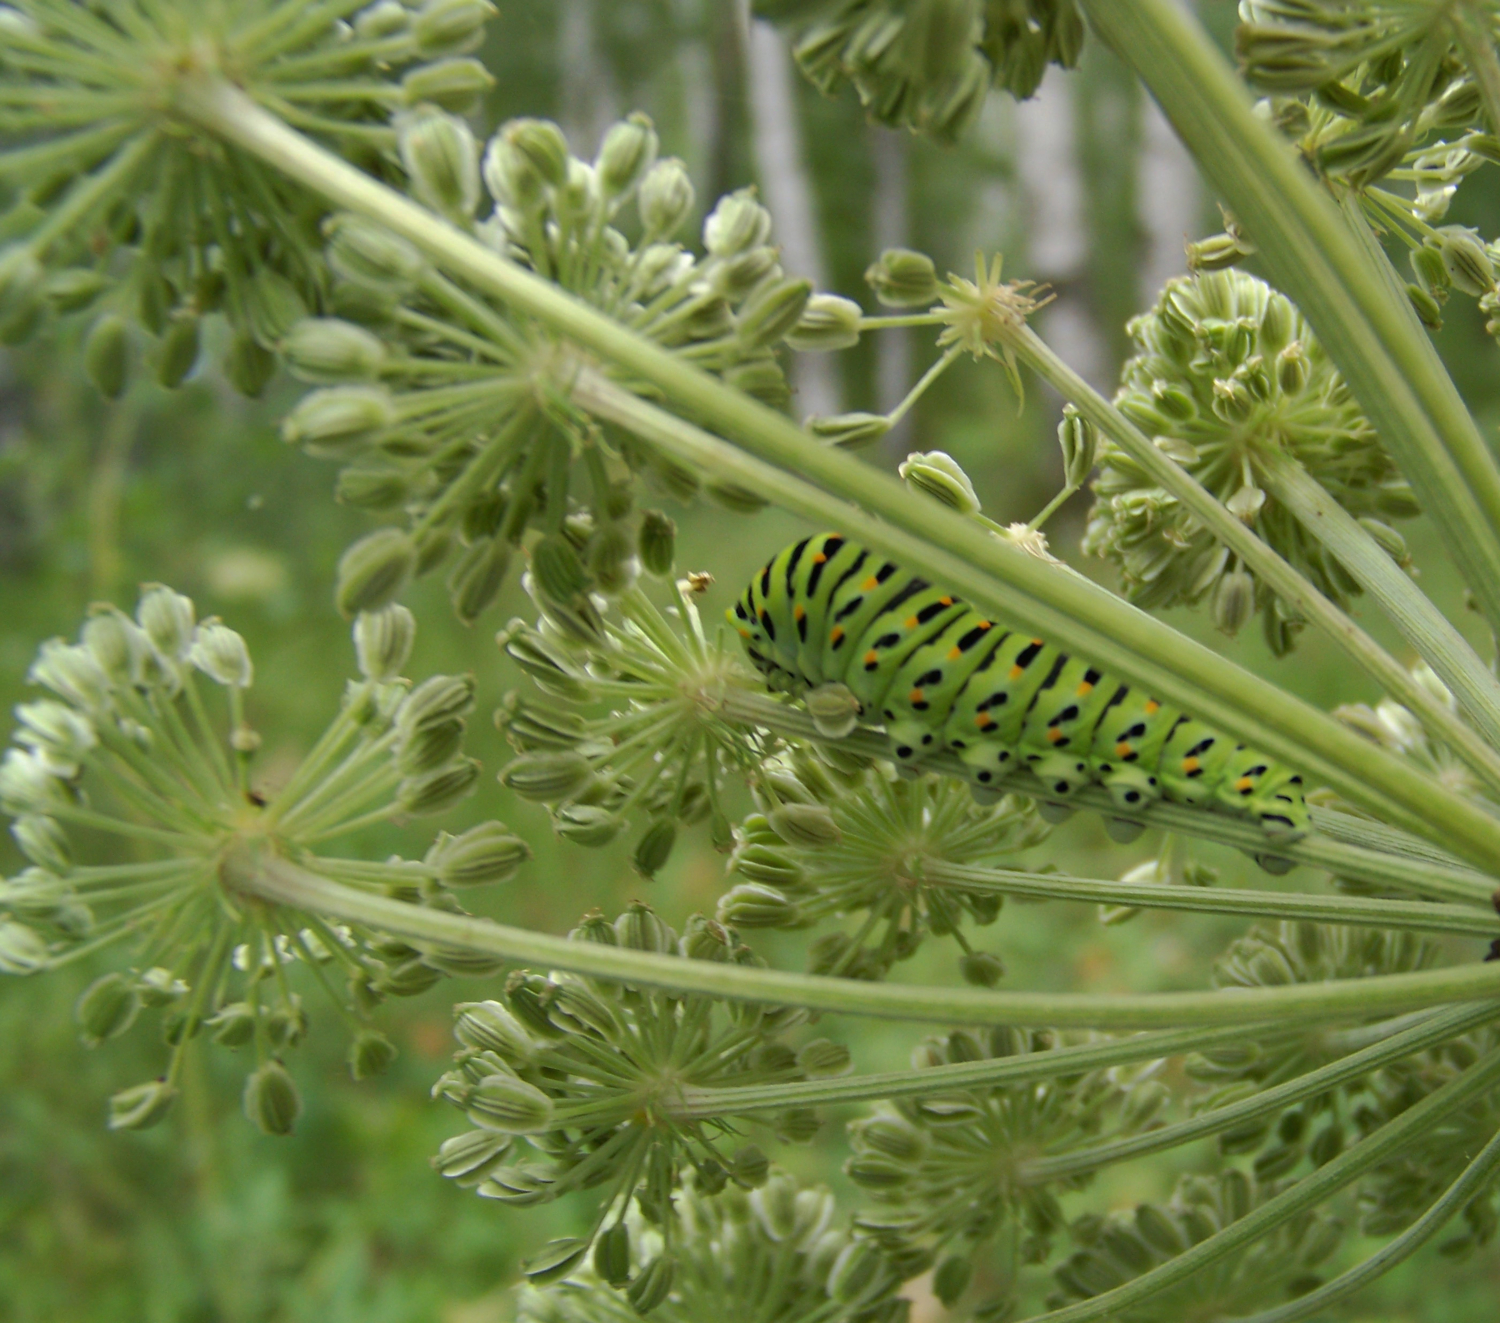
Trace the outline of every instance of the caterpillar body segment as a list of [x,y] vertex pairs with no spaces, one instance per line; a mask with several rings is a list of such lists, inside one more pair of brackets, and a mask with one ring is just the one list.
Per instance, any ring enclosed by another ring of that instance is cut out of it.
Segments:
[[1255,819],[1273,840],[1294,841],[1310,829],[1300,776],[1174,708],[1023,632],[1006,631],[954,596],[841,535],[825,532],[785,548],[756,575],[728,616],[743,640],[749,657],[774,687],[794,691],[840,682],[853,692],[866,716],[884,724],[896,763],[913,768],[939,750],[950,750],[964,763],[977,794],[1024,762],[1056,801],[1065,801],[1085,784],[1101,783],[1121,811],[1139,810],[1159,797],[1190,805],[1209,805]]

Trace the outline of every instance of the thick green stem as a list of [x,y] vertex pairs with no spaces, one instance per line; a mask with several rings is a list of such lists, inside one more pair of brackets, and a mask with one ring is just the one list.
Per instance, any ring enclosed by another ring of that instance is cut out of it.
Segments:
[[1500,470],[1451,380],[1382,277],[1289,145],[1253,109],[1251,97],[1199,25],[1171,0],[1081,0],[1093,28],[1141,76],[1208,177],[1252,237],[1272,278],[1301,308],[1432,517],[1457,565],[1492,620],[1500,620]]
[[[1500,823],[1280,689],[1235,666],[1077,576],[1064,574],[909,491],[899,482],[831,448],[818,447],[792,422],[520,267],[293,131],[227,84],[209,81],[181,87],[175,108],[186,120],[244,149],[330,200],[369,215],[410,240],[451,273],[545,322],[553,330],[661,388],[676,404],[722,429],[757,459],[614,386],[599,373],[580,369],[575,394],[588,387],[592,408],[632,428],[651,429],[651,440],[689,454],[822,524],[834,513],[913,568],[1080,654],[1116,667],[1126,679],[1183,706],[1201,719],[1324,782],[1376,815],[1448,845],[1485,865],[1500,858]],[[802,473],[890,521],[885,528],[772,464]]]
[[1495,1049],[1455,1080],[1449,1082],[1351,1148],[1230,1225],[1177,1256],[1121,1286],[1062,1309],[1037,1316],[1037,1323],[1083,1323],[1087,1320],[1119,1318],[1126,1309],[1165,1290],[1239,1250],[1320,1203],[1373,1168],[1390,1159],[1422,1131],[1431,1128],[1489,1088],[1500,1078],[1500,1049]]
[[436,943],[600,978],[759,1003],[788,1004],[824,1011],[951,1024],[1002,1024],[1110,1029],[1142,1029],[1305,1021],[1330,1022],[1500,996],[1500,962],[1319,984],[1200,993],[1102,994],[1011,992],[885,984],[712,963],[559,938],[477,918],[411,905],[350,888],[316,875],[262,847],[243,844],[225,853],[219,873],[225,889],[323,916],[361,924],[412,941]]

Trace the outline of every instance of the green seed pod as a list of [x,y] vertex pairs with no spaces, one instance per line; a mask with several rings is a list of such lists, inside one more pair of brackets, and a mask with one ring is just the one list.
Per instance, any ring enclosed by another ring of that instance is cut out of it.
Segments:
[[953,1309],[966,1290],[972,1277],[972,1261],[966,1256],[955,1254],[947,1257],[938,1265],[933,1278],[933,1290],[939,1301],[949,1310]]
[[508,880],[531,855],[530,847],[499,821],[490,821],[476,826],[457,836],[441,833],[425,857],[426,864],[435,869],[442,885],[457,888],[498,883]]
[[675,1274],[675,1259],[667,1254],[660,1254],[652,1259],[626,1287],[626,1296],[635,1313],[643,1318],[668,1299]]
[[541,1285],[566,1277],[585,1257],[589,1249],[588,1238],[568,1237],[550,1241],[535,1255],[523,1262],[521,1270],[531,1283]]
[[200,319],[196,314],[180,312],[172,317],[165,328],[156,355],[156,377],[159,384],[168,389],[174,389],[181,385],[197,363],[201,347],[201,334]]
[[397,789],[396,799],[401,811],[416,816],[438,813],[450,808],[475,790],[482,767],[479,762],[471,758],[462,758],[444,767],[403,781]]
[[655,162],[660,142],[649,117],[636,111],[624,120],[614,124],[606,131],[595,162],[595,170],[599,186],[605,198],[610,201],[628,196]]
[[[288,279],[271,267],[258,267],[244,286],[243,315],[248,328],[257,341],[272,350],[297,323],[308,315],[308,309],[301,295]],[[160,328],[151,328],[159,333]]]
[[1420,285],[1409,283],[1405,287],[1410,302],[1420,321],[1429,329],[1435,331],[1441,330],[1443,325],[1441,305],[1436,298]]
[[384,528],[368,535],[347,549],[338,563],[335,601],[338,609],[347,619],[359,613],[380,609],[395,599],[411,580],[416,557],[416,547],[409,534],[395,528]]
[[816,1039],[804,1045],[797,1055],[797,1063],[804,1074],[810,1078],[827,1078],[845,1075],[852,1069],[852,1058],[848,1048],[825,1039]]
[[1420,247],[1412,250],[1409,255],[1410,265],[1424,291],[1438,300],[1444,299],[1452,283],[1439,246],[1430,240]]
[[1186,244],[1186,254],[1189,271],[1195,274],[1202,271],[1215,271],[1237,266],[1256,252],[1254,245],[1250,244],[1241,237],[1230,233],[1223,233],[1198,241]]
[[494,86],[495,80],[482,63],[474,58],[451,58],[411,68],[402,78],[402,88],[406,105],[431,104],[454,114],[467,115],[477,110],[484,95]]
[[134,1021],[141,1005],[139,993],[133,981],[118,973],[112,973],[95,980],[78,999],[75,1010],[75,1017],[86,1045],[92,1047],[126,1032]]
[[510,547],[503,539],[496,537],[475,543],[466,549],[451,572],[448,582],[450,597],[455,614],[463,624],[472,625],[495,601],[503,588],[510,561]]
[[1476,231],[1456,225],[1442,227],[1438,232],[1440,237],[1438,250],[1445,270],[1453,285],[1474,298],[1492,291],[1497,287],[1493,264],[1482,240]]
[[479,204],[480,182],[476,143],[467,124],[455,115],[440,113],[415,113],[398,119],[397,144],[401,160],[411,182],[414,195],[426,206],[462,226],[470,223]]
[[633,854],[633,866],[640,875],[651,880],[668,860],[675,844],[677,832],[675,823],[670,819],[660,819],[651,824],[638,843]]
[[426,725],[403,733],[396,751],[396,765],[403,776],[412,777],[426,773],[445,765],[461,752],[465,726],[463,721],[455,719]]
[[411,481],[405,470],[378,458],[361,458],[341,470],[336,481],[335,497],[340,503],[371,510],[390,510],[403,505],[412,495]]
[[509,1136],[485,1130],[474,1130],[444,1141],[430,1163],[441,1176],[453,1180],[462,1188],[472,1188],[490,1177],[502,1165],[514,1148],[514,1142]]
[[324,222],[328,261],[335,273],[346,281],[386,296],[401,296],[410,291],[427,264],[417,247],[377,223],[355,213],[338,213]]
[[890,1271],[873,1240],[854,1239],[840,1252],[830,1271],[826,1288],[830,1297],[842,1305],[851,1306],[880,1294],[888,1282]]
[[825,805],[814,803],[790,803],[780,805],[771,810],[767,816],[772,830],[784,841],[793,847],[816,850],[830,847],[841,843],[842,834],[829,809]]
[[1306,386],[1311,373],[1311,364],[1309,358],[1300,342],[1294,341],[1277,355],[1276,362],[1277,383],[1282,391],[1287,394],[1295,394],[1301,392]]
[[363,1029],[356,1035],[350,1046],[347,1057],[348,1067],[353,1080],[360,1081],[382,1075],[387,1071],[397,1055],[397,1050],[387,1037],[375,1030]]
[[236,328],[232,333],[221,364],[225,376],[234,389],[248,398],[258,398],[274,374],[277,361],[275,355],[261,345],[244,329]]
[[641,562],[647,572],[663,579],[671,574],[675,557],[676,526],[674,521],[661,511],[650,510],[643,514],[638,534],[637,547]]
[[721,922],[737,928],[782,928],[795,926],[801,918],[800,910],[783,892],[772,886],[759,882],[747,882],[733,887],[721,897],[717,907],[717,916]]
[[185,660],[192,645],[196,627],[194,606],[190,599],[161,584],[145,584],[137,609],[139,624],[155,649],[165,658],[176,661]]
[[456,676],[432,676],[412,690],[401,705],[398,722],[403,732],[408,735],[426,727],[438,725],[466,716],[473,709],[474,681],[472,675]]
[[1404,568],[1410,564],[1411,560],[1409,550],[1404,538],[1398,531],[1382,521],[1369,517],[1360,517],[1358,522],[1383,550]]
[[817,438],[827,444],[850,450],[860,449],[878,440],[891,430],[891,422],[883,415],[857,411],[833,416],[809,416],[804,425]]
[[804,280],[789,280],[773,284],[754,293],[739,311],[736,321],[737,336],[743,345],[754,348],[770,346],[779,340],[799,322],[812,294],[811,282]]
[[164,1080],[155,1080],[117,1092],[110,1098],[107,1125],[110,1130],[135,1130],[146,1129],[160,1121],[170,1109],[177,1095],[177,1090]]
[[319,384],[335,384],[355,380],[368,380],[377,376],[387,357],[386,348],[381,340],[362,327],[338,318],[306,318],[296,324],[282,342],[281,351],[292,373],[302,380]]
[[587,847],[600,847],[616,839],[626,825],[625,819],[599,806],[574,804],[563,806],[553,816],[554,829],[560,837],[572,843]]
[[1255,608],[1255,581],[1250,574],[1241,569],[1223,574],[1214,589],[1211,604],[1211,614],[1216,627],[1232,637],[1250,620]]
[[462,1003],[455,1007],[455,1036],[459,1042],[478,1051],[494,1052],[509,1064],[518,1067],[531,1060],[535,1050],[535,1044],[519,1020],[501,1003],[493,1001]]
[[771,233],[772,223],[770,213],[755,200],[754,189],[744,188],[721,198],[704,222],[703,233],[704,247],[711,256],[723,259],[735,257],[752,249],[766,245]]
[[410,30],[419,52],[425,56],[431,56],[461,53],[473,48],[482,40],[484,24],[496,10],[489,0],[425,0],[412,16]]
[[355,618],[353,637],[359,669],[366,679],[380,683],[392,681],[400,675],[410,655],[415,633],[415,620],[411,612],[400,603],[393,603],[374,611],[362,611]]
[[493,1074],[482,1079],[465,1094],[463,1105],[473,1123],[484,1128],[510,1134],[540,1133],[552,1125],[553,1104],[547,1094],[513,1075]]
[[283,1136],[291,1133],[301,1112],[301,1100],[295,1085],[286,1069],[279,1061],[272,1059],[265,1062],[248,1076],[243,1096],[243,1106],[246,1117],[268,1136]]
[[1001,957],[993,953],[981,951],[967,952],[960,960],[960,973],[966,982],[978,987],[991,988],[996,986],[1004,975],[1005,967]]
[[976,515],[982,507],[967,475],[952,457],[943,451],[913,452],[899,467],[899,475],[911,486],[965,515]]
[[93,304],[101,294],[112,287],[113,282],[101,272],[85,268],[69,268],[47,276],[43,292],[46,299],[57,312],[65,314],[84,310]]
[[857,726],[862,706],[849,688],[841,683],[827,683],[810,690],[805,697],[805,705],[819,733],[828,739],[841,739],[850,734]]
[[892,248],[884,251],[866,271],[864,277],[873,290],[879,302],[890,307],[907,307],[932,305],[939,297],[935,265],[930,257],[910,249]]
[[622,1028],[609,1003],[590,990],[586,983],[579,981],[553,984],[544,998],[544,1008],[552,1024],[566,1034],[583,1034],[592,1033],[607,1041],[618,1039]]
[[1079,487],[1085,482],[1095,466],[1099,444],[1098,430],[1079,414],[1072,404],[1064,406],[1062,421],[1058,424],[1057,435],[1063,457],[1065,480],[1069,487]]
[[683,162],[675,157],[656,161],[642,178],[637,195],[637,204],[646,241],[668,238],[677,231],[693,207],[695,196],[690,177]]
[[127,382],[129,358],[129,333],[125,319],[115,313],[106,313],[95,321],[85,338],[82,352],[85,372],[98,391],[107,399],[116,399],[123,391]]
[[599,591],[611,597],[618,596],[628,591],[635,583],[642,566],[636,554],[635,540],[618,524],[606,524],[593,538],[588,551],[589,571]]
[[637,901],[631,903],[616,919],[614,927],[621,946],[650,952],[675,954],[677,950],[677,936],[673,929],[657,916],[647,905]]
[[0,343],[18,344],[26,340],[39,325],[44,308],[43,295],[46,271],[28,246],[16,244],[0,252]]
[[826,352],[852,348],[860,339],[863,311],[853,300],[830,294],[813,294],[808,300],[798,321],[785,335],[786,343],[794,350]]
[[[748,488],[732,483],[711,482],[705,485],[705,493],[717,504],[736,513],[747,514],[755,513],[765,508],[768,503],[767,499]],[[780,369],[776,368],[777,376],[780,381]]]
[[240,1001],[224,1005],[206,1022],[215,1043],[232,1049],[246,1045],[253,1039],[257,1021],[255,1009],[248,1002]]
[[20,851],[32,864],[59,875],[68,874],[72,865],[71,850],[66,832],[56,820],[45,815],[23,814],[12,823],[11,832]]
[[604,1231],[595,1240],[592,1263],[595,1271],[602,1280],[612,1287],[622,1287],[630,1278],[631,1263],[629,1230],[624,1222],[620,1220]]
[[748,843],[736,849],[730,861],[730,869],[754,881],[784,890],[800,886],[805,880],[805,872],[793,854],[784,848],[757,843]]
[[220,685],[242,688],[248,688],[253,680],[253,665],[243,637],[211,617],[198,625],[189,657],[191,663]]
[[541,592],[547,597],[559,603],[566,603],[588,587],[588,576],[575,550],[565,538],[555,535],[548,535],[538,541],[531,554],[531,574]]
[[500,783],[524,798],[541,802],[553,802],[567,798],[579,789],[592,774],[588,760],[574,750],[526,754],[508,764],[499,774]]
[[340,459],[365,446],[390,429],[396,422],[395,406],[390,392],[381,386],[335,386],[312,391],[284,418],[281,429],[283,438],[288,444],[300,445],[316,457]]

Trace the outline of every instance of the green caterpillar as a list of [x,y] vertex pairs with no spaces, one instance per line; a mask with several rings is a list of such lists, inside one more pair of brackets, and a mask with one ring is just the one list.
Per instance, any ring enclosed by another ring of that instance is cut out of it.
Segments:
[[940,749],[952,750],[965,765],[978,794],[1021,762],[1062,802],[1089,783],[1101,783],[1122,812],[1137,811],[1160,797],[1186,805],[1213,805],[1257,820],[1267,836],[1279,842],[1295,841],[1310,829],[1301,776],[1035,637],[1000,629],[954,596],[838,534],[824,533],[790,545],[763,568],[728,614],[755,665],[778,687],[797,691],[835,682],[848,686],[866,713],[880,713],[897,764],[913,766]]

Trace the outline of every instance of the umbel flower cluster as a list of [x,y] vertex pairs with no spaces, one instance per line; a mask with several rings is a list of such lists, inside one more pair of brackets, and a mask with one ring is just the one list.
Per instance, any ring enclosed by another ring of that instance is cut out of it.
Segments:
[[832,931],[814,940],[810,966],[817,973],[872,979],[884,978],[894,964],[916,953],[928,933],[951,936],[961,947],[960,971],[969,982],[992,987],[1004,971],[996,954],[974,949],[962,930],[965,918],[982,927],[996,921],[1003,896],[970,879],[945,873],[944,868],[993,863],[1038,844],[1050,830],[1027,800],[1009,795],[990,805],[976,805],[966,785],[954,778],[929,775],[905,781],[881,764],[840,778],[824,760],[798,749],[766,763],[753,787],[763,810],[741,821],[728,868],[744,879],[720,899],[718,917],[741,927],[800,928],[840,916],[859,919],[854,932]]
[[9,206],[0,253],[0,341],[26,340],[56,314],[88,314],[83,357],[91,379],[107,397],[123,391],[140,331],[147,337],[149,370],[162,385],[178,386],[199,360],[203,317],[222,311],[233,325],[223,365],[226,377],[246,394],[258,394],[274,368],[276,345],[299,319],[325,306],[329,285],[317,226],[325,206],[250,156],[180,133],[171,122],[175,90],[197,78],[226,76],[256,100],[377,174],[393,177],[391,115],[422,104],[468,110],[494,80],[467,52],[477,45],[492,7],[488,0],[379,0],[366,6],[255,0],[230,5],[192,0],[81,5],[69,0],[16,0],[0,21],[0,131],[23,142],[0,156],[0,177]]
[[[658,1323],[699,1323],[706,1318],[741,1323],[905,1323],[910,1301],[896,1294],[900,1275],[869,1239],[855,1238],[834,1226],[835,1201],[826,1187],[801,1185],[791,1176],[774,1169],[763,1186],[748,1194],[734,1186],[710,1196],[691,1180],[675,1198],[671,1217],[674,1257],[662,1258],[668,1237],[633,1210],[621,1227],[616,1243],[565,1279],[543,1287],[528,1286],[519,1293],[519,1323],[627,1323],[649,1309]],[[630,1273],[625,1299],[608,1288]],[[650,1267],[670,1262],[671,1272]]]
[[[340,570],[339,596],[345,611],[392,601],[409,578],[450,562],[449,584],[456,613],[471,622],[494,600],[522,536],[541,539],[564,601],[587,586],[616,595],[635,578],[640,522],[633,508],[632,476],[642,469],[678,499],[689,499],[701,484],[693,472],[640,440],[606,431],[566,401],[577,372],[594,370],[556,336],[462,289],[432,268],[413,246],[361,217],[340,214],[326,225],[336,316],[308,319],[291,328],[281,345],[292,373],[320,385],[284,420],[284,437],[312,454],[340,461],[339,498],[366,508],[401,511],[406,527],[384,529],[352,548]],[[703,221],[701,252],[676,239],[694,207],[694,189],[680,160],[658,158],[657,133],[639,113],[609,128],[592,163],[574,157],[555,123],[527,118],[503,124],[481,152],[462,118],[427,108],[402,120],[398,144],[413,194],[482,242],[751,395],[778,406],[789,398],[776,347],[803,315],[812,287],[784,276],[771,240],[771,217],[747,189],[722,198]],[[708,491],[733,509],[759,509],[762,499],[737,487],[716,485]]]
[[1071,69],[1078,61],[1084,37],[1083,20],[1072,0],[832,0],[755,0],[755,12],[794,27],[796,60],[810,80],[828,95],[851,82],[871,118],[886,125],[912,129],[946,142],[955,141],[977,116],[991,85],[1002,87],[1019,99],[1033,96],[1050,62]]
[[[1400,560],[1405,554],[1400,537],[1385,520],[1417,513],[1415,499],[1298,310],[1283,295],[1246,273],[1225,269],[1169,281],[1154,308],[1129,323],[1138,352],[1125,365],[1116,401],[1122,412],[1326,595],[1342,605],[1360,590],[1350,574],[1267,490],[1272,465],[1300,465]],[[1273,650],[1285,653],[1300,623],[1270,589],[1211,535],[1175,496],[1155,484],[1129,455],[1107,437],[1101,448],[1085,549],[1118,565],[1127,597],[1145,607],[1157,608],[1209,599],[1219,626],[1233,633],[1258,609]]]
[[[279,1057],[307,1033],[307,1015],[289,972],[298,965],[329,995],[351,1031],[350,1068],[356,1079],[383,1071],[396,1050],[369,1022],[384,996],[420,993],[448,973],[485,973],[497,967],[488,957],[405,942],[250,898],[235,889],[236,869],[261,859],[419,905],[459,911],[455,890],[506,879],[529,856],[529,849],[496,821],[455,836],[441,834],[423,860],[373,862],[326,853],[327,843],[364,827],[444,811],[473,790],[480,767],[460,750],[474,689],[469,677],[436,676],[417,686],[400,677],[415,633],[411,615],[398,605],[358,619],[354,631],[361,676],[349,683],[340,711],[291,777],[279,788],[261,784],[252,766],[261,738],[246,717],[254,666],[243,638],[215,618],[197,619],[190,599],[158,584],[145,589],[134,619],[111,607],[95,608],[73,645],[59,638],[43,645],[29,677],[50,696],[18,705],[15,741],[0,763],[0,804],[31,867],[0,884],[0,972],[27,974],[72,962],[113,944],[130,949],[131,965],[95,980],[77,1003],[81,1034],[91,1045],[127,1032],[145,1009],[159,1011],[172,1059],[163,1077],[116,1094],[109,1107],[112,1128],[137,1128],[159,1120],[175,1097],[185,1049],[197,1037],[252,1051],[257,1064],[246,1085],[246,1111],[268,1133],[289,1132],[301,1105]],[[103,844],[107,863],[85,863]]]
[[[522,1208],[545,1203],[577,1190],[597,1190],[597,1212],[589,1233],[552,1242],[525,1266],[528,1277],[543,1282],[570,1272],[596,1244],[595,1265],[615,1287],[652,1273],[649,1263],[635,1275],[617,1242],[632,1206],[659,1232],[668,1262],[680,1252],[673,1199],[689,1170],[700,1194],[716,1194],[731,1183],[749,1190],[765,1184],[769,1164],[761,1148],[740,1138],[750,1127],[791,1142],[810,1142],[821,1125],[812,1110],[794,1107],[763,1115],[728,1116],[713,1098],[715,1088],[778,1083],[845,1073],[850,1053],[827,1039],[812,1039],[796,1051],[783,1039],[808,1016],[800,1009],[734,1004],[568,975],[516,970],[505,981],[504,999],[457,1007],[455,1066],[434,1085],[434,1093],[458,1107],[476,1129],[448,1140],[433,1160],[437,1171],[488,1198]],[[690,959],[763,965],[732,930],[702,916],[691,918],[681,936],[644,904],[634,903],[612,922],[596,911],[586,916],[569,938]]]

